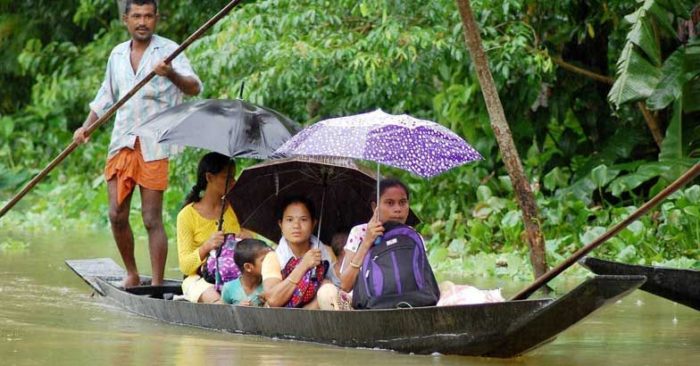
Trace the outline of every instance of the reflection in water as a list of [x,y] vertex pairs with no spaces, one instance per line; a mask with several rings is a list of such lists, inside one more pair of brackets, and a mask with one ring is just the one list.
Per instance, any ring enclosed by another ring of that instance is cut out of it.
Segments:
[[[53,235],[50,243],[40,239],[22,238],[31,243],[27,250],[0,254],[0,365],[79,365],[84,364],[117,365],[256,365],[285,366],[318,364],[323,365],[490,365],[700,365],[700,312],[638,291],[566,331],[555,341],[523,357],[510,360],[475,358],[455,356],[415,356],[386,351],[341,348],[302,342],[275,340],[260,337],[237,335],[169,324],[133,315],[91,296],[89,288],[62,263],[65,258],[112,257],[119,263],[119,256],[108,232],[97,236],[81,237],[74,235],[62,239]],[[137,256],[140,268],[149,269],[146,238],[137,239]],[[178,278],[176,255],[170,255],[166,277]],[[473,283],[483,287],[495,286],[490,284]]]

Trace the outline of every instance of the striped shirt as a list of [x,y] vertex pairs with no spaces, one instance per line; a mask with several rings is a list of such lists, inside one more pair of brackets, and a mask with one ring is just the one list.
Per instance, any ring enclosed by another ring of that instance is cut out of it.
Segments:
[[[178,46],[175,42],[153,34],[150,44],[143,55],[135,74],[131,65],[130,56],[131,40],[120,44],[113,49],[109,57],[104,80],[95,98],[90,104],[90,109],[100,117],[153,70],[157,63],[171,54]],[[182,102],[184,93],[166,77],[155,76],[117,111],[108,152],[108,159],[115,155],[123,148],[133,149],[136,139],[132,131],[152,115]],[[139,136],[143,157],[146,162],[167,158],[180,151],[180,147],[159,144],[153,139]],[[182,53],[170,63],[174,70],[180,75],[197,79],[201,91],[202,84],[183,52]]]

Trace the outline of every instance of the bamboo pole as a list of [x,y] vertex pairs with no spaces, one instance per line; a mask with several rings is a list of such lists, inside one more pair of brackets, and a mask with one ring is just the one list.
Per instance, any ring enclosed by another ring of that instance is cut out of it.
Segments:
[[535,278],[539,277],[547,271],[544,243],[544,237],[540,227],[536,202],[529,183],[523,171],[522,164],[516,149],[492,75],[488,66],[488,61],[483,48],[479,28],[474,19],[469,0],[456,0],[461,15],[466,43],[474,63],[494,132],[506,167],[514,187],[519,204],[523,214],[523,220],[530,249],[530,258],[533,268]]
[[[29,182],[24,186],[22,190],[7,203],[0,211],[0,218],[2,217],[51,171],[79,146],[74,140],[39,173]],[[168,64],[173,60],[205,32],[220,20],[243,0],[233,0],[211,18],[192,34],[174,51],[163,61]],[[86,137],[91,135],[95,130],[105,124],[120,107],[128,101],[131,97],[157,75],[152,70],[148,75],[137,84],[101,117],[86,129],[85,133]]]
[[700,163],[697,163],[680,177],[659,193],[623,220],[589,244],[580,249],[559,265],[537,279],[530,285],[516,294],[511,300],[520,300],[525,299],[556,276],[575,263],[584,256],[618,233],[630,224],[636,220],[671,194],[700,174]]

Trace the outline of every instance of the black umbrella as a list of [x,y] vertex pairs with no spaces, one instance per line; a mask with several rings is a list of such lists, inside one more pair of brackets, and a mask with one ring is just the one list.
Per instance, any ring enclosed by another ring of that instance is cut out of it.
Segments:
[[[372,215],[370,201],[373,196],[376,181],[372,172],[358,166],[350,159],[340,158],[299,156],[291,158],[272,160],[247,168],[242,172],[231,193],[231,201],[242,225],[274,241],[279,241],[281,234],[277,221],[276,212],[280,198],[295,195],[306,196],[313,201],[319,216],[319,237],[323,243],[329,244],[334,234],[342,230],[349,230],[352,226],[368,222]],[[411,211],[408,220],[409,224],[415,224],[419,220]]]
[[183,103],[154,115],[135,129],[134,134],[155,139],[159,143],[182,146],[197,147],[221,153],[230,157],[243,157],[265,159],[302,127],[277,111],[238,99],[234,100],[209,99]]
[[[300,125],[275,110],[237,99],[231,100],[210,99],[187,102],[168,109],[154,115],[135,129],[134,134],[154,139],[158,142],[171,145],[196,147],[218,152],[232,158],[239,157],[265,159],[288,139],[301,129]],[[222,228],[223,205],[218,229]],[[226,184],[228,188],[228,175]]]

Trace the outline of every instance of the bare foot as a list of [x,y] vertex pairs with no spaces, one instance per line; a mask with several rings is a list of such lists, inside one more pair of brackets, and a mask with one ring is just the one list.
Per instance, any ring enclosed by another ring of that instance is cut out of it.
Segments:
[[151,282],[151,286],[163,286],[163,282],[162,280],[157,282],[153,280]]
[[128,273],[123,282],[123,286],[124,288],[128,288],[138,286],[140,285],[140,278],[137,272],[134,274]]

